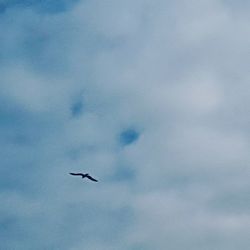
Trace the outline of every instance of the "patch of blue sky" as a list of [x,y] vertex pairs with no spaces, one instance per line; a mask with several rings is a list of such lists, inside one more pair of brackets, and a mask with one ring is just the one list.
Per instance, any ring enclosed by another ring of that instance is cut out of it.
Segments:
[[71,113],[73,117],[77,117],[81,115],[83,113],[84,109],[84,105],[83,100],[77,100],[72,104],[71,109]]
[[139,139],[140,134],[136,129],[130,128],[128,129],[126,129],[120,133],[119,140],[121,144],[121,145],[125,146],[133,143]]
[[11,106],[6,103],[4,107],[0,108],[0,125],[1,131],[0,135],[4,138],[6,143],[11,143],[17,145],[23,144],[24,145],[33,145],[38,143],[45,135],[52,134],[55,130],[57,126],[57,122],[56,119],[53,119],[53,115],[47,114],[47,113],[43,115],[34,113],[27,112],[15,105]]
[[0,4],[0,14],[5,12],[5,11],[7,8],[7,6],[1,3]]
[[32,8],[36,10],[37,11],[47,13],[57,13],[61,12],[66,11],[79,1],[80,0],[55,0],[57,1],[51,0],[12,0],[8,1],[2,1],[0,4],[0,13],[4,12],[10,8],[14,7],[15,8]]
[[[32,113],[26,111],[14,104],[8,103],[2,100],[0,103],[0,136],[1,140],[0,144],[1,148],[0,155],[1,159],[0,178],[0,190],[19,190],[26,192],[30,192],[30,186],[33,186],[34,190],[37,184],[37,179],[40,180],[36,175],[42,171],[37,162],[42,162],[44,158],[44,149],[41,145],[44,138],[53,134],[56,126],[56,121],[52,115],[44,115]],[[37,168],[34,172],[31,169]],[[30,178],[35,176],[36,178]]]

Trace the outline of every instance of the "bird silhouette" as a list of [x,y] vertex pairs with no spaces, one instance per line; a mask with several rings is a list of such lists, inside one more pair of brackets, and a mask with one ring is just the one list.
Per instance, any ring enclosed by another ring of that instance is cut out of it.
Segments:
[[97,180],[92,177],[87,173],[86,174],[80,173],[69,173],[70,175],[77,176],[81,176],[83,178],[87,178],[95,182],[98,182],[98,180]]

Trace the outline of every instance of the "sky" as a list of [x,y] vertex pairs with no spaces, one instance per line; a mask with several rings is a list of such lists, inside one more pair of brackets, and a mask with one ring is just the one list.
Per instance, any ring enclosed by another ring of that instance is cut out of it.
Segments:
[[[191,1],[185,0],[109,0],[105,1],[89,0],[0,0],[0,171],[0,234],[1,250],[169,250],[248,250],[250,243],[250,202],[249,198],[250,156],[250,79],[249,64],[250,22],[248,1],[214,0]],[[98,179],[98,183],[70,176],[68,172],[85,172]]]

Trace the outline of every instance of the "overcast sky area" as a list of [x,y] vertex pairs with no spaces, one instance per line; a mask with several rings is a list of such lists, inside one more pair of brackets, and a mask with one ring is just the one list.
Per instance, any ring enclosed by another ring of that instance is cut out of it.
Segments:
[[[249,198],[250,182],[250,46],[250,1],[214,0],[195,1],[191,0],[109,0],[105,1],[91,0],[0,0],[0,196],[0,248],[4,250],[196,250],[248,250],[250,243],[250,202]],[[86,172],[98,179],[97,183],[71,176],[68,172]]]

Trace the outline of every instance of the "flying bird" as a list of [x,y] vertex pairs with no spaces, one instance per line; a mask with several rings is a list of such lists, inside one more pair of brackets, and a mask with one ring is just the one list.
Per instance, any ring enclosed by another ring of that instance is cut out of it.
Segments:
[[97,180],[92,177],[87,173],[86,174],[80,173],[69,173],[70,175],[77,176],[81,176],[82,178],[86,178],[85,177],[95,182],[98,182],[98,180]]

